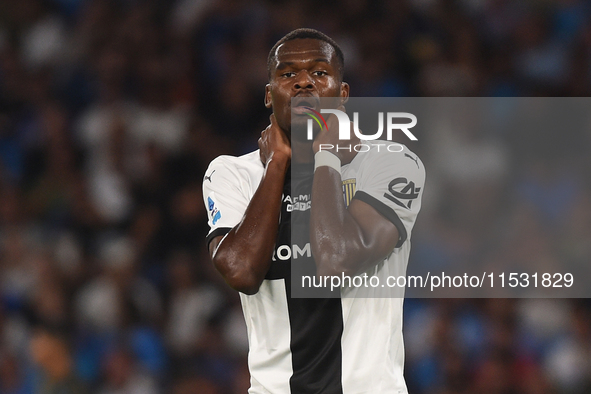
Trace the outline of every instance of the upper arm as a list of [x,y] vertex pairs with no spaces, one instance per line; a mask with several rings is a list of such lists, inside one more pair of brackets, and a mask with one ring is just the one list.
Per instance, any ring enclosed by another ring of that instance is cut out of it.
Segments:
[[208,250],[211,258],[213,259],[215,253],[219,244],[224,237],[223,235],[219,235],[212,238],[208,241]]
[[210,165],[205,174],[203,185],[203,197],[208,215],[208,223],[210,230],[207,236],[207,243],[210,254],[213,258],[213,253],[222,238],[234,227],[241,221],[248,205],[249,200],[243,184],[244,182],[240,177],[235,168],[222,160],[216,159]]

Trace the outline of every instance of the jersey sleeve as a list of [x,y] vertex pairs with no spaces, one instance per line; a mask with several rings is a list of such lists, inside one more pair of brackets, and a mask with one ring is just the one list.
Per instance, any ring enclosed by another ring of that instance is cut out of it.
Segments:
[[418,213],[420,209],[425,180],[425,169],[417,155],[405,148],[399,152],[391,152],[387,150],[366,152],[367,156],[360,167],[357,179],[357,190],[353,198],[367,203],[396,226],[399,232],[399,240],[396,247],[401,247],[409,237]]
[[208,215],[208,222],[210,230],[207,236],[207,246],[214,237],[226,234],[241,221],[249,203],[246,187],[246,181],[241,178],[240,173],[232,163],[222,157],[220,157],[211,162],[205,174],[203,182],[203,196],[205,205]]

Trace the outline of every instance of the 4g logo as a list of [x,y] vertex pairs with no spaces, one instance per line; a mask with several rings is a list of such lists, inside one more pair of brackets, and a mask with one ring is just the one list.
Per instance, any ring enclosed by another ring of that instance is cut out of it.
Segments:
[[[388,112],[386,115],[386,140],[392,140],[392,134],[394,130],[400,130],[411,140],[415,141],[418,139],[408,130],[417,124],[417,120],[416,116],[410,113],[402,112]],[[347,114],[342,111],[334,109],[321,109],[320,113],[311,108],[305,107],[313,113],[308,113],[318,124],[322,130],[322,127],[319,117],[327,128],[326,122],[322,114],[333,114],[337,117],[339,125],[339,140],[351,140],[350,124],[350,120]],[[378,129],[376,133],[369,135],[361,133],[359,129],[359,116],[358,112],[353,112],[353,130],[356,136],[363,140],[377,140],[382,136],[384,129],[384,112],[378,112]],[[307,140],[314,140],[313,133],[313,124],[312,119],[308,119],[307,126]],[[393,119],[409,119],[410,123],[394,123]]]
[[[418,198],[419,194],[421,188],[416,187],[413,181],[408,181],[405,177],[400,177],[392,180],[388,185],[388,189],[391,195],[384,193],[384,197],[388,199],[398,205],[404,208],[411,209],[412,201]],[[395,188],[400,185],[405,185],[399,192]],[[409,201],[405,204],[400,200],[407,200]]]

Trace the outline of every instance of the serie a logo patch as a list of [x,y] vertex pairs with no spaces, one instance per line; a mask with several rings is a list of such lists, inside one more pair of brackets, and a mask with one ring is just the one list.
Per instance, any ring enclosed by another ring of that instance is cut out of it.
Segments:
[[212,220],[212,223],[214,226],[221,217],[221,213],[217,207],[216,206],[213,199],[212,200],[213,193],[207,198],[208,204],[208,211],[210,215]]
[[342,181],[343,189],[343,194],[346,207],[348,207],[351,201],[355,194],[356,190],[356,179],[352,178],[353,179],[349,179]]

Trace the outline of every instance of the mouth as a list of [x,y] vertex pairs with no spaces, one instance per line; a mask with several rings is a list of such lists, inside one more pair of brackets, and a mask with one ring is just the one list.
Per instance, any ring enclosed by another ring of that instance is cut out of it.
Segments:
[[313,112],[310,110],[319,110],[320,106],[319,100],[314,97],[294,97],[297,99],[292,104],[292,109],[291,107],[293,113],[299,115],[308,113]]

